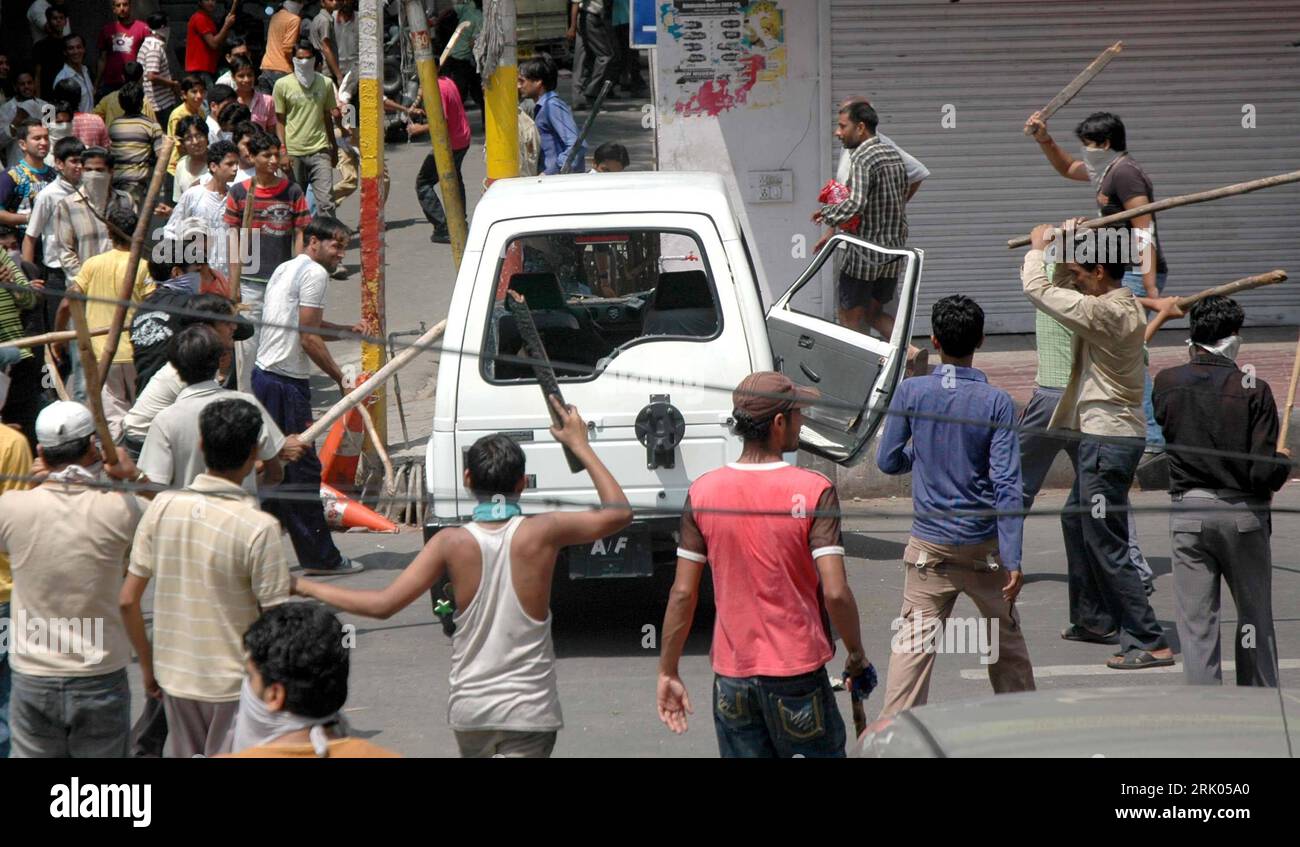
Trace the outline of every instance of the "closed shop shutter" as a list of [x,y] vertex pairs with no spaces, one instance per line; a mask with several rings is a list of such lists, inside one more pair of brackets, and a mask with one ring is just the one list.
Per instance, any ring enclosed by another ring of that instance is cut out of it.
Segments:
[[[1114,111],[1126,124],[1129,151],[1152,178],[1157,199],[1300,169],[1300,4],[1292,0],[1162,0],[1087,2],[1072,0],[837,0],[830,5],[832,100],[865,94],[880,113],[882,131],[928,166],[932,175],[909,205],[910,245],[925,250],[926,261],[916,332],[928,332],[929,307],[938,297],[959,292],[975,297],[986,310],[988,332],[1032,332],[1033,311],[1019,290],[1018,269],[1023,250],[1007,250],[1005,240],[1028,232],[1033,224],[1096,213],[1095,195],[1088,183],[1065,180],[1054,172],[1032,139],[1021,134],[1024,119],[1061,89],[1106,46],[1123,39],[1124,51],[1048,124],[1052,135],[1069,154],[1080,157],[1073,127],[1093,111]],[[1158,231],[1169,266],[1168,293],[1185,294],[1248,275],[1283,267],[1300,277],[1300,183],[1159,214]],[[1258,325],[1300,322],[1299,281],[1244,295],[1248,323]],[[945,113],[956,125],[943,127]]]

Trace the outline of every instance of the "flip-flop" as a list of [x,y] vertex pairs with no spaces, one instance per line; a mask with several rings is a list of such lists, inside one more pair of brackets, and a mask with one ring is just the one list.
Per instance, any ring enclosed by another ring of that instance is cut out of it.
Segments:
[[1120,656],[1113,657],[1105,663],[1109,668],[1122,670],[1133,669],[1146,669],[1160,667],[1171,666],[1175,664],[1175,660],[1171,657],[1163,659],[1155,657],[1151,652],[1142,650],[1132,650]]
[[1114,645],[1119,643],[1118,630],[1103,634],[1096,633],[1078,625],[1070,625],[1061,631],[1061,637],[1066,640],[1081,642]]

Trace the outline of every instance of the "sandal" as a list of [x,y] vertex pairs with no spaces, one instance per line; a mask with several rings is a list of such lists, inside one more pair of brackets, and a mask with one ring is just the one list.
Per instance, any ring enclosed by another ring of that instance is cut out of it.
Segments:
[[1066,640],[1081,642],[1115,645],[1119,643],[1118,630],[1113,630],[1109,633],[1099,634],[1089,630],[1081,626],[1072,624],[1061,631],[1061,637]]
[[1158,658],[1151,652],[1138,649],[1133,649],[1122,655],[1113,657],[1106,663],[1107,667],[1120,670],[1133,669],[1145,669],[1169,666],[1173,666],[1175,661],[1171,654],[1168,658]]

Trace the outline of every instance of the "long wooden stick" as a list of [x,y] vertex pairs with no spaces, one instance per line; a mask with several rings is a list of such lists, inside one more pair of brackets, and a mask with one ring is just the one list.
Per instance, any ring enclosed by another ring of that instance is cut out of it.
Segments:
[[[1041,120],[1045,122],[1060,109],[1076,96],[1082,88],[1098,75],[1111,60],[1122,51],[1123,41],[1118,41],[1103,51],[1038,113]],[[1031,135],[1027,127],[1024,131],[1026,135]]]
[[[243,270],[243,258],[245,251],[244,239],[250,238],[251,228],[255,205],[256,180],[255,176],[249,179],[249,187],[246,197],[237,243],[239,245],[238,256],[228,256],[227,262],[230,272],[228,277],[231,288],[231,298],[236,305],[241,303],[240,283]],[[229,253],[229,239],[226,246]]]
[[54,359],[52,350],[48,345],[44,351],[46,367],[49,374],[58,399],[66,401],[71,399],[58,369],[58,365]]
[[389,379],[395,372],[411,362],[444,334],[446,327],[446,320],[442,320],[416,340],[412,345],[392,359],[367,379],[342,398],[319,419],[298,436],[303,443],[310,443],[320,436],[336,421],[361,402]]
[[472,25],[472,21],[464,21],[458,25],[439,58],[437,63],[440,67],[444,64],[457,43],[466,29]]
[[[1127,220],[1144,215],[1182,206],[1206,202],[1300,181],[1300,170],[1190,194],[1182,195],[1147,204],[1107,216],[1091,219],[1078,224],[1076,230],[1092,229]],[[1007,246],[1012,249],[1030,244],[1030,236],[1024,236],[1007,241]]]
[[136,228],[133,234],[127,267],[119,291],[119,302],[115,309],[108,336],[100,357],[100,370],[106,374],[115,357],[125,322],[127,311],[134,292],[136,279],[146,234],[152,219],[154,206],[160,192],[175,141],[171,136],[166,136],[163,142],[144,201],[139,211]]
[[78,353],[84,373],[87,399],[95,424],[105,465],[116,465],[119,460],[104,411],[102,397],[102,378],[100,369],[95,359],[84,308],[84,302],[80,298],[70,297],[68,301],[77,336]]
[[1285,405],[1281,410],[1281,421],[1277,449],[1280,450],[1286,447],[1292,413],[1292,409],[1295,402],[1297,391],[1297,385],[1300,380],[1300,341],[1298,341],[1288,390]]
[[[76,340],[77,334],[75,330],[49,332],[42,334],[24,337],[1,343],[0,348],[28,348],[48,344],[59,343]],[[109,331],[110,327],[101,327],[89,330],[90,336],[94,337],[106,335]]]
[[1185,309],[1199,301],[1211,296],[1231,296],[1240,292],[1264,286],[1278,284],[1287,280],[1288,276],[1284,270],[1279,269],[1266,273],[1252,276],[1206,289],[1198,293],[1179,298],[1178,305],[1180,309]]

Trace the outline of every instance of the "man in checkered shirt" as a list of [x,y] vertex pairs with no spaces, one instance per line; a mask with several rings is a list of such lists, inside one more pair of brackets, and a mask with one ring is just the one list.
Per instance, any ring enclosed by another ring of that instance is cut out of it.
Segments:
[[[845,148],[851,150],[851,172],[848,180],[849,198],[839,203],[824,206],[813,215],[812,221],[836,227],[856,217],[858,224],[850,233],[881,247],[902,248],[906,242],[908,230],[905,208],[908,187],[905,164],[896,149],[880,140],[875,132],[879,120],[874,109],[866,102],[856,101],[840,110],[836,135]],[[892,334],[895,319],[883,309],[895,296],[901,259],[850,246],[845,251],[838,282],[838,319],[842,325],[864,332],[873,328],[887,340]]]

